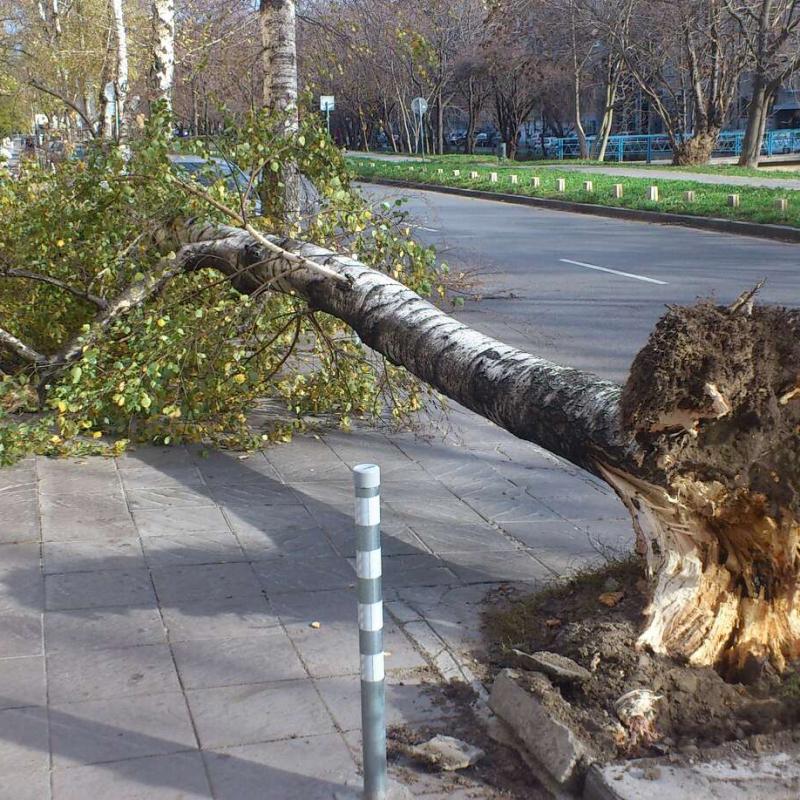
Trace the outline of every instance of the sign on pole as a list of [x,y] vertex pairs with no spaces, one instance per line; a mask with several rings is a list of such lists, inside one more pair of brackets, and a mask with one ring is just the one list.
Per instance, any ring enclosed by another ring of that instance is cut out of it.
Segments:
[[421,152],[424,161],[424,140],[423,117],[428,109],[428,104],[426,99],[422,97],[415,97],[412,101],[411,105],[412,111],[419,120],[419,152]]
[[326,114],[326,123],[328,135],[330,136],[330,114],[335,108],[335,96],[320,95],[320,110]]

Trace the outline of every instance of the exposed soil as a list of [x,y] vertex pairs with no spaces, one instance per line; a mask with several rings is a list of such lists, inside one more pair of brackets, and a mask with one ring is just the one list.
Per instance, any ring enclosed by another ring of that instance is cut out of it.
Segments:
[[[637,354],[621,398],[622,423],[648,452],[650,469],[691,475],[700,480],[718,480],[729,489],[746,489],[763,497],[766,513],[778,520],[788,510],[795,519],[800,515],[800,311],[778,307],[754,306],[743,296],[740,306],[722,307],[705,301],[690,307],[671,307],[657,324],[644,348]],[[680,422],[701,419],[692,434],[687,436]]]
[[[392,774],[418,794],[437,792],[448,795],[459,792],[458,796],[478,800],[549,800],[550,795],[536,783],[529,769],[516,752],[499,744],[489,737],[482,722],[475,715],[475,693],[466,683],[455,682],[448,684],[430,686],[434,703],[441,706],[447,717],[433,724],[421,726],[398,725],[390,727],[387,733],[387,751]],[[409,755],[410,747],[421,744],[440,732],[455,737],[482,749],[486,755],[471,767],[453,772],[443,772],[434,767],[421,764]]]
[[[485,612],[485,632],[491,668],[496,672],[505,667],[520,668],[520,659],[511,652],[514,648],[528,653],[547,651],[567,656],[591,671],[592,677],[583,683],[544,684],[550,692],[559,693],[565,702],[552,704],[601,761],[623,756],[678,755],[692,756],[698,749],[744,740],[759,752],[774,735],[800,742],[800,663],[793,664],[781,676],[769,668],[758,671],[749,685],[726,682],[714,669],[689,667],[670,658],[636,650],[636,641],[643,624],[646,586],[638,559],[612,563],[603,570],[579,576],[568,583],[531,595],[508,595],[499,607],[496,603]],[[643,739],[621,725],[614,706],[619,697],[633,689],[647,689],[662,697],[655,706],[654,735]],[[522,672],[533,692],[541,693],[542,675]]]

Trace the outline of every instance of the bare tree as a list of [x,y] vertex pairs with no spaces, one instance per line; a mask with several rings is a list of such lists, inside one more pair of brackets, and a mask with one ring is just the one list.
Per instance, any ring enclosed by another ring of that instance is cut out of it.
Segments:
[[796,0],[725,0],[725,6],[729,14],[735,19],[750,59],[749,70],[751,83],[746,130],[739,165],[753,167],[758,165],[771,103],[782,84],[800,69],[800,2]]

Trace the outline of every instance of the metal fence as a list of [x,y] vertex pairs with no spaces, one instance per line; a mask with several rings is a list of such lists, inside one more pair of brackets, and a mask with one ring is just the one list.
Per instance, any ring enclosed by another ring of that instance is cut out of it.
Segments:
[[[672,158],[672,148],[669,138],[661,133],[654,135],[615,135],[609,137],[606,153],[606,161],[648,161],[667,159]],[[800,129],[779,129],[766,132],[762,148],[762,154],[768,156],[800,153]],[[545,144],[548,157],[561,159],[580,158],[580,147],[577,137],[549,138]],[[720,133],[714,152],[714,156],[737,156],[741,154],[745,131],[733,131]],[[588,136],[587,140],[590,156],[596,157],[600,147],[600,139],[595,136]]]

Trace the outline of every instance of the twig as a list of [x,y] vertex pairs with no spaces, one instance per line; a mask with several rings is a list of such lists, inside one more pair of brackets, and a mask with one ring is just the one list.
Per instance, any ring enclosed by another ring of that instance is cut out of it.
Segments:
[[103,310],[108,309],[108,302],[103,298],[88,292],[79,289],[50,276],[25,270],[11,268],[0,271],[0,277],[7,277],[27,279],[52,285],[57,287],[91,303]]

